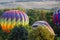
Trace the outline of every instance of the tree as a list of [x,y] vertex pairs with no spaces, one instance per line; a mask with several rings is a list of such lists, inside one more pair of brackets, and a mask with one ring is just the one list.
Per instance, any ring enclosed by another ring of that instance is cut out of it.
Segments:
[[28,33],[26,29],[24,27],[20,26],[21,27],[15,27],[11,32],[11,34],[8,40],[27,40],[28,38]]
[[27,12],[28,15],[30,20],[29,21],[30,26],[31,25],[36,21],[40,20],[41,19],[40,15],[41,17],[40,12],[40,10],[33,9],[29,9]]

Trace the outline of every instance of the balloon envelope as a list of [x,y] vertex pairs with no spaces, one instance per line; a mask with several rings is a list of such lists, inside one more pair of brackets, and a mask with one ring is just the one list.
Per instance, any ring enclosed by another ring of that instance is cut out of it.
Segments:
[[51,33],[55,35],[53,30],[49,24],[45,21],[39,21],[35,22],[32,26],[33,28],[40,27],[38,26],[46,27]]
[[13,28],[15,27],[13,26],[17,26],[20,25],[24,26],[28,25],[29,21],[28,17],[26,13],[18,10],[11,10],[7,11],[2,14],[1,21],[1,25],[3,30],[9,30]]
[[55,25],[59,26],[60,24],[60,9],[56,9],[58,10],[55,12],[54,11],[53,17],[53,21]]

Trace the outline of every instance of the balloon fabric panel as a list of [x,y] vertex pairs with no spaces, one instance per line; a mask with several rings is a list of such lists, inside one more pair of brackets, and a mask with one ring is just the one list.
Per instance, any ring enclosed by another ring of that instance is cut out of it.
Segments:
[[41,27],[45,26],[51,33],[55,35],[53,30],[49,24],[47,22],[43,21],[38,21],[36,22],[32,25],[33,29],[37,28],[33,26],[35,26],[40,27],[38,26],[43,26]]
[[54,24],[58,26],[59,28],[60,24],[60,9],[56,9],[58,10],[54,12],[56,13],[53,14],[53,20]]
[[4,31],[8,31],[14,28],[14,26],[19,26],[20,25],[24,26],[28,25],[29,22],[28,17],[26,13],[18,10],[10,10],[5,12],[4,12],[1,18],[1,24],[2,28]]

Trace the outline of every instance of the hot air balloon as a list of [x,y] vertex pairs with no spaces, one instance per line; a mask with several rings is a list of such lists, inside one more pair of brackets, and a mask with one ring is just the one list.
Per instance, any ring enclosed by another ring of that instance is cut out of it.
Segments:
[[60,26],[60,9],[56,9],[58,10],[54,12],[53,17],[53,21],[55,25]]
[[13,26],[21,26],[19,25],[24,26],[28,25],[29,21],[28,17],[26,13],[18,10],[10,10],[5,12],[4,12],[1,17],[1,24],[0,22],[2,29],[2,30],[7,31],[9,31],[15,27]]
[[32,28],[35,29],[37,27],[41,26],[42,27],[46,27],[54,36],[55,34],[53,30],[49,24],[45,21],[38,21],[34,23],[33,22]]

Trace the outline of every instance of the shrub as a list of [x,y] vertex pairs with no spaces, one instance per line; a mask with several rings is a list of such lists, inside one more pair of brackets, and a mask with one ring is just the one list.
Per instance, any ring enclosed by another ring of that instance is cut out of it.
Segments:
[[39,27],[41,26],[37,27],[37,28],[31,30],[29,34],[29,38],[27,39],[32,40],[54,40],[54,38],[55,36],[50,33],[44,26]]
[[11,32],[10,36],[8,40],[27,40],[28,38],[28,34],[27,30],[23,27],[15,27]]
[[40,18],[41,14],[40,16],[40,11],[38,10],[33,9],[29,9],[27,12],[28,15],[30,20],[29,19],[29,24],[32,25],[32,23],[33,23],[38,20],[40,20],[41,16]]

